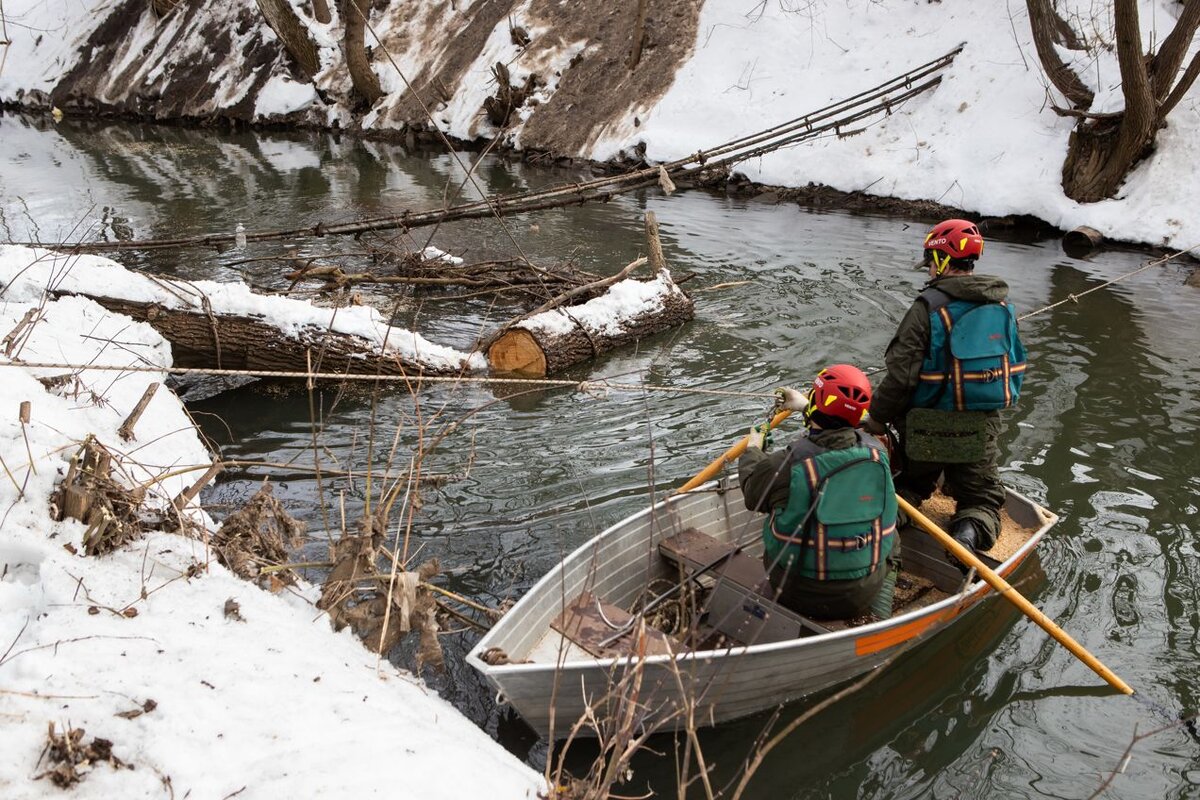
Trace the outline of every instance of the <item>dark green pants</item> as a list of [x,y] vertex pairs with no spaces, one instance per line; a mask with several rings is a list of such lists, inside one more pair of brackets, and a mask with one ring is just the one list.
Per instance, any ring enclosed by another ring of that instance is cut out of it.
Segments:
[[882,586],[888,569],[900,567],[900,541],[898,534],[894,536],[893,548],[886,561],[867,577],[851,580],[819,580],[797,575],[789,575],[781,564],[772,565],[772,561],[764,553],[763,562],[769,573],[770,582],[777,594],[777,601],[782,605],[806,617],[817,620],[845,619],[859,616],[870,610],[872,602]]
[[[1006,499],[1006,492],[1000,480],[998,464],[1000,454],[998,440],[1004,425],[998,413],[990,413],[987,420],[985,455],[979,462],[950,464],[905,460],[902,472],[895,480],[897,493],[914,506],[918,506],[935,491],[939,477],[943,478],[942,491],[956,501],[956,512],[951,523],[964,519],[972,519],[983,533],[985,539],[980,545],[980,549],[987,550],[993,546],[999,533],[1000,523],[999,511]],[[902,452],[905,445],[905,430],[900,426]]]

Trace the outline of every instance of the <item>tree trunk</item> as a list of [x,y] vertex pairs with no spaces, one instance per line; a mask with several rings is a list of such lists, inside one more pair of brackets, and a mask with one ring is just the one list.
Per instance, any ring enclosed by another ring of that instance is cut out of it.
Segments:
[[258,6],[268,24],[280,39],[287,51],[300,68],[305,77],[312,80],[320,68],[318,51],[308,32],[294,12],[287,0],[256,0]]
[[365,340],[352,335],[320,330],[297,337],[286,336],[280,329],[263,320],[231,315],[209,315],[200,312],[166,308],[160,305],[107,297],[86,295],[106,309],[149,324],[171,344],[174,367],[211,368],[257,371],[312,371],[360,374],[458,374],[459,369],[451,366],[416,363],[402,359],[394,353],[381,354]]
[[370,7],[368,0],[342,0],[340,8],[345,29],[344,46],[347,65],[355,91],[364,99],[368,107],[373,106],[384,94],[367,54],[365,40],[366,22]]
[[[513,372],[532,377],[544,376],[692,320],[694,313],[694,303],[672,280],[664,269],[656,281],[642,282],[630,279],[614,285],[602,296],[584,304],[555,309],[519,322],[493,341],[486,352],[492,369],[498,372]],[[629,304],[621,299],[631,287],[627,284],[641,284],[643,302]]]
[[327,0],[312,0],[312,8],[314,19],[321,24],[329,24],[332,19],[329,5]]
[[[1167,115],[1200,72],[1200,58],[1194,58],[1178,84],[1175,79],[1200,21],[1200,0],[1189,1],[1156,56],[1149,60],[1142,49],[1137,0],[1115,0],[1116,43],[1125,107],[1119,116],[1103,119],[1083,118],[1071,134],[1062,175],[1063,193],[1079,202],[1096,202],[1114,196],[1134,166],[1152,151],[1155,138]],[[1028,0],[1032,22],[1034,5],[1045,0]]]

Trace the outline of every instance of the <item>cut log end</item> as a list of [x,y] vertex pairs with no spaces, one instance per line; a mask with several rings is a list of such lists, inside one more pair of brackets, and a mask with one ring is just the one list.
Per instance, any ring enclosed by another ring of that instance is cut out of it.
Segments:
[[529,377],[544,377],[547,373],[547,359],[540,345],[528,331],[513,327],[495,340],[489,348],[487,354],[488,360],[494,370],[503,373],[514,373]]
[[1072,258],[1083,258],[1089,255],[1103,243],[1103,234],[1089,226],[1080,226],[1064,235],[1061,243],[1063,251]]

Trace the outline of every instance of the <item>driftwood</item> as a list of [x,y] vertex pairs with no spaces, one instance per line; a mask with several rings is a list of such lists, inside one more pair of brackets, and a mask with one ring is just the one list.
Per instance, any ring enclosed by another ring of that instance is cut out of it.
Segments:
[[430,290],[467,289],[479,294],[496,294],[514,292],[541,300],[556,292],[581,285],[597,278],[566,264],[552,267],[539,267],[519,259],[460,265],[423,261],[415,264],[403,259],[394,271],[349,271],[336,264],[308,264],[284,275],[294,285],[302,281],[323,281],[320,291],[339,291],[346,288],[364,284],[412,286],[417,291]]
[[[689,321],[694,315],[694,302],[671,280],[659,238],[657,220],[653,212],[647,212],[645,222],[650,264],[656,273],[654,298],[635,311],[622,315],[620,302],[614,297],[604,298],[622,284],[634,270],[647,262],[647,258],[639,258],[614,275],[571,290],[508,323],[484,344],[492,370],[540,377]],[[576,306],[567,305],[582,296],[592,297],[586,302]],[[605,289],[604,294],[596,296],[599,289]]]
[[107,309],[147,323],[171,343],[174,365],[178,367],[236,369],[255,371],[316,371],[390,375],[409,374],[457,374],[455,367],[415,363],[392,353],[382,354],[366,340],[356,336],[314,328],[310,333],[297,338],[290,337],[268,322],[244,316],[203,313],[199,311],[166,308],[161,305],[99,296],[85,295]]

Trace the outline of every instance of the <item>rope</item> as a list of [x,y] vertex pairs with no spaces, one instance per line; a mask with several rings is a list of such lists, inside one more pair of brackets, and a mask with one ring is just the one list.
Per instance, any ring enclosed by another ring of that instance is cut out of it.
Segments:
[[[691,387],[663,386],[616,382],[603,378],[581,381],[561,379],[504,378],[477,376],[418,376],[338,373],[306,371],[256,370],[119,365],[74,364],[50,362],[7,361],[0,361],[0,367],[18,367],[36,369],[88,370],[132,373],[141,372],[159,374],[229,376],[264,378],[347,381],[392,383],[399,382],[537,386],[571,388],[584,393],[606,393],[612,391],[638,392],[642,391],[749,398],[774,398],[774,392],[749,392]],[[1023,321],[1069,303],[1076,303],[1088,294],[1118,283],[1151,268],[1165,264],[1200,247],[1199,244],[1169,255],[1161,257],[1094,287],[1020,316],[1018,320]],[[885,365],[863,370],[869,375],[884,371]]]
[[1079,299],[1091,293],[1115,284],[1151,268],[1165,264],[1200,247],[1198,244],[1170,255],[1165,256],[1147,263],[1138,268],[1086,290],[1077,294],[1069,294],[1066,299],[1053,303],[1025,314],[1018,317],[1019,322],[1041,314],[1068,303],[1077,303]]
[[[1068,303],[1078,303],[1080,299],[1091,293],[1115,284],[1154,267],[1163,265],[1200,247],[1199,244],[1169,255],[1158,258],[1124,274],[1079,293],[1071,293],[1064,299],[1029,312],[1018,317],[1018,321],[1021,322],[1049,311]],[[872,375],[885,370],[887,366],[877,366],[864,370],[864,375]]]
[[235,376],[266,378],[373,382],[437,383],[536,386],[572,388],[585,393],[606,393],[612,391],[640,392],[644,391],[749,398],[775,398],[774,392],[749,392],[691,387],[665,386],[611,381],[604,378],[580,381],[561,379],[504,378],[480,376],[427,376],[359,374],[330,372],[201,368],[122,365],[73,364],[51,362],[5,361],[0,361],[0,367],[18,367],[32,369],[57,369],[77,371],[92,371],[186,375]]

